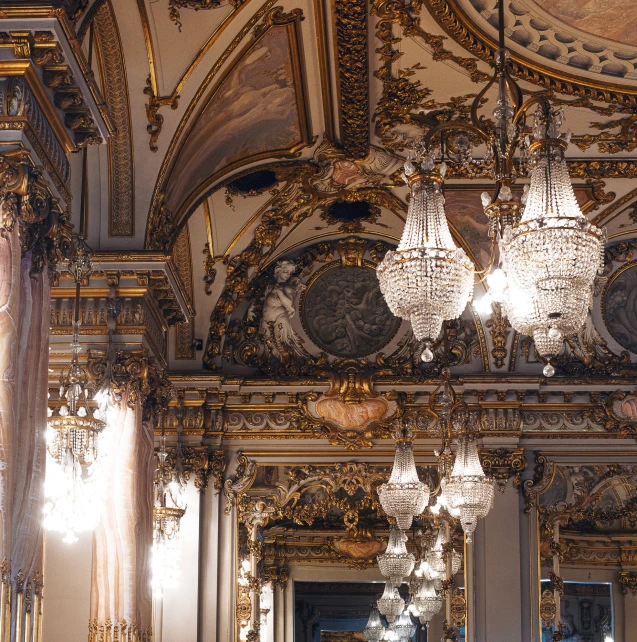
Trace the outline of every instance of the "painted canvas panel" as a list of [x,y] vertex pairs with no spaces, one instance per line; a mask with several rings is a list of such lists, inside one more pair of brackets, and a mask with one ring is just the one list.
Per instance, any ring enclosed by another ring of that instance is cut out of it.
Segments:
[[166,189],[166,203],[170,211],[176,213],[190,195],[210,177],[225,167],[243,158],[292,148],[303,140],[297,100],[289,34],[287,26],[274,26],[267,31],[243,56],[218,87],[199,116],[179,154],[171,173]]
[[[484,269],[488,266],[491,252],[491,240],[488,234],[489,224],[482,205],[480,196],[483,191],[492,192],[492,186],[478,186],[467,189],[454,189],[452,185],[445,188],[445,209],[449,223],[462,238],[464,242],[464,248],[477,263],[477,269]],[[574,190],[576,198],[581,207],[590,200],[590,188],[581,188],[575,187]],[[521,190],[515,193],[518,199],[521,195]]]
[[637,3],[633,0],[535,0],[536,4],[556,18],[568,25],[595,36],[605,39],[611,39],[629,45],[637,45]]

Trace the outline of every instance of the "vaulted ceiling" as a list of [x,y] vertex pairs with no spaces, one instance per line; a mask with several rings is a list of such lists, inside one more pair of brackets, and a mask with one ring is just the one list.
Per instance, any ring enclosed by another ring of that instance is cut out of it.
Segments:
[[[407,189],[399,178],[406,145],[438,122],[467,114],[472,100],[489,77],[497,35],[497,0],[93,0],[75,24],[86,51],[94,41],[93,67],[117,131],[105,146],[90,148],[90,244],[101,250],[173,251],[187,298],[196,312],[190,325],[176,326],[169,355],[173,370],[233,368],[242,373],[257,365],[246,347],[250,332],[250,302],[263,296],[265,286],[258,281],[280,259],[294,260],[307,287],[335,260],[346,266],[348,250],[357,264],[372,267],[400,237],[407,207]],[[565,110],[565,124],[573,133],[567,156],[578,200],[591,219],[607,228],[610,245],[637,237],[637,37],[637,12],[632,1],[506,0],[506,31],[516,74],[525,93],[549,90]],[[479,146],[470,165],[450,167],[446,188],[447,212],[454,234],[480,267],[486,268],[491,243],[479,195],[492,184]],[[494,356],[498,323],[467,309],[457,331],[465,353],[456,360],[469,372],[521,369],[524,341],[503,328],[506,357]],[[593,316],[607,360],[635,347],[630,321],[614,321],[615,331],[602,322],[608,292],[597,298]],[[380,320],[372,332],[384,336],[356,352],[400,359],[410,339],[407,324],[399,328]],[[309,325],[301,310],[293,325],[316,365],[328,339]],[[633,243],[608,255],[608,275],[625,269],[632,258]],[[628,269],[615,287],[621,297],[634,273]],[[489,116],[494,95],[487,92],[484,113]],[[348,350],[331,347],[330,357],[344,357]],[[203,353],[192,348],[192,339],[203,339]],[[527,350],[527,367],[539,372]]]

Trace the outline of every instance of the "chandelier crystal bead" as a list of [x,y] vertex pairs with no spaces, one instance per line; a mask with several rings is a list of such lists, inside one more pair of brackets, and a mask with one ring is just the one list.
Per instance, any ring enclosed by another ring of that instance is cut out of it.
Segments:
[[379,612],[391,623],[395,621],[398,616],[402,613],[405,607],[404,599],[399,594],[397,588],[393,585],[391,581],[386,581],[385,588],[383,594],[377,601],[377,607]]
[[396,438],[396,449],[394,463],[389,481],[379,487],[378,492],[381,505],[386,514],[395,518],[399,529],[406,530],[410,528],[415,515],[422,514],[429,501],[429,487],[419,480],[414,460],[412,440],[409,436]]
[[380,570],[383,576],[387,578],[395,585],[400,585],[405,577],[409,576],[413,571],[415,563],[415,559],[414,555],[408,552],[406,546],[407,537],[403,531],[396,526],[392,525],[390,529],[389,541],[385,553],[377,557]]
[[465,532],[468,541],[470,541],[477,524],[478,519],[486,517],[493,505],[495,484],[493,480],[485,475],[480,462],[474,433],[464,432],[459,436],[455,462],[451,475],[442,481],[442,491],[446,495],[450,509],[458,511],[462,527]]
[[413,164],[408,167],[409,160],[404,169],[411,189],[411,195],[405,227],[397,250],[388,252],[376,269],[381,289],[391,311],[397,316],[410,320],[417,341],[425,341],[427,361],[431,355],[430,345],[439,335],[444,321],[458,318],[462,313],[473,291],[474,265],[463,250],[455,245],[448,226],[444,209],[444,198],[440,189],[442,176],[411,171]]

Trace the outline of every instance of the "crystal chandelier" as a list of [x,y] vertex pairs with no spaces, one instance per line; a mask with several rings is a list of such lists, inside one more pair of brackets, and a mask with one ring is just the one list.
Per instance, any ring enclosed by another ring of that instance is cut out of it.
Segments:
[[[439,319],[452,319],[461,313],[465,303],[464,274],[456,264],[463,264],[468,274],[472,269],[464,256],[447,254],[444,270],[431,256],[439,248],[449,253],[456,247],[450,239],[437,179],[432,172],[437,157],[443,170],[447,162],[460,164],[472,171],[472,143],[477,141],[487,147],[483,162],[491,169],[495,182],[494,194],[483,193],[482,202],[490,222],[492,253],[487,271],[488,293],[482,302],[487,309],[494,300],[502,305],[513,328],[534,338],[538,354],[548,361],[543,374],[553,376],[554,368],[549,361],[561,350],[564,338],[577,332],[584,324],[591,304],[594,281],[602,265],[605,232],[588,222],[577,205],[564,156],[570,135],[559,133],[563,118],[561,108],[553,109],[545,93],[534,93],[525,101],[522,91],[511,74],[510,56],[505,47],[504,0],[498,3],[499,42],[493,76],[471,104],[470,118],[450,119],[430,129],[418,143],[422,171],[415,167],[410,156],[405,165],[405,175],[412,189],[406,228],[397,251],[388,253],[378,269],[381,288],[391,309],[396,315],[411,318],[416,338],[430,340],[440,331]],[[516,157],[523,170],[530,166],[530,189],[519,202],[514,196],[511,189],[518,175]],[[490,89],[498,92],[491,120],[479,114]],[[527,117],[535,109],[532,141],[527,135]],[[445,231],[433,243],[429,243],[429,229]],[[433,355],[428,344],[422,358],[431,359]]]
[[405,603],[398,590],[391,581],[386,581],[383,595],[377,601],[377,609],[390,623],[395,621],[398,616],[402,613],[405,607]]
[[446,168],[443,163],[440,174],[433,172],[434,164],[432,157],[419,155],[420,170],[409,159],[405,164],[405,177],[411,189],[411,194],[405,227],[397,250],[388,252],[376,268],[381,290],[391,311],[397,316],[409,319],[416,339],[426,342],[422,357],[425,362],[433,361],[432,343],[439,336],[444,320],[455,319],[461,315],[473,291],[474,265],[463,250],[455,245],[449,229],[444,210],[444,199],[440,188]]
[[431,620],[441,609],[443,601],[442,595],[438,595],[433,582],[425,578],[419,581],[418,589],[413,597],[414,614],[419,618],[421,624],[428,624]]
[[492,508],[494,496],[495,484],[493,479],[485,475],[480,462],[474,432],[466,431],[459,435],[456,456],[453,469],[450,475],[442,480],[442,489],[447,498],[450,507],[459,511],[460,521],[468,542],[470,541],[477,524],[477,520],[485,517]]
[[92,270],[91,253],[80,235],[74,249],[74,254],[67,267],[75,280],[76,288],[74,307],[73,332],[71,346],[72,356],[69,368],[61,373],[59,397],[66,402],[55,411],[49,409],[47,437],[47,459],[45,485],[44,525],[46,529],[65,533],[64,542],[71,543],[77,541],[76,533],[93,530],[100,519],[102,488],[104,481],[99,461],[99,447],[100,437],[106,425],[89,406],[88,398],[92,388],[86,371],[79,363],[80,296],[81,284],[88,279]]
[[409,576],[414,569],[415,561],[414,555],[408,552],[406,546],[407,537],[401,529],[394,525],[390,527],[389,539],[385,552],[377,558],[380,570],[383,576],[387,578],[395,585],[400,585],[405,577]]
[[381,505],[386,514],[396,519],[399,529],[406,530],[410,528],[414,517],[423,512],[429,500],[429,487],[419,480],[414,460],[412,436],[408,428],[404,427],[395,435],[396,445],[395,459],[389,481],[379,487],[378,492]]
[[364,637],[370,642],[380,642],[382,639],[385,632],[385,628],[380,617],[380,614],[377,608],[372,608],[368,621],[363,632]]
[[395,639],[404,642],[412,639],[416,632],[416,626],[412,621],[410,616],[409,609],[404,609],[403,611],[391,626],[391,630],[395,633]]
[[603,267],[603,251],[606,233],[590,223],[582,213],[574,195],[564,155],[567,143],[559,134],[562,113],[558,110],[537,108],[534,134],[535,140],[530,147],[534,164],[524,212],[519,223],[505,227],[500,244],[502,267],[507,276],[511,294],[504,303],[507,314],[518,292],[527,292],[530,303],[526,324],[521,324],[513,310],[511,315],[513,327],[533,335],[539,355],[549,358],[556,355],[561,347],[563,338],[576,333],[583,324],[592,303],[594,280]]
[[177,588],[179,584],[179,537],[181,520],[186,511],[186,507],[183,501],[183,482],[179,464],[180,456],[178,443],[176,459],[177,463],[175,467],[169,465],[165,444],[165,437],[162,433],[160,448],[157,455],[158,465],[156,470],[154,483],[155,501],[153,509],[153,520],[152,583],[155,593],[160,594],[167,588]]

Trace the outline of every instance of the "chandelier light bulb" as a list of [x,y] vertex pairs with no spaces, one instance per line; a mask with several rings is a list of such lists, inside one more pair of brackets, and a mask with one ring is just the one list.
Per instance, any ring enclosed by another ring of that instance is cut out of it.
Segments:
[[431,363],[432,362],[434,358],[434,354],[432,350],[431,349],[431,345],[429,342],[425,344],[425,348],[421,354],[421,358],[423,362],[427,363]]
[[550,362],[544,366],[543,371],[544,376],[549,377],[553,377],[555,373],[555,368],[552,366]]
[[[458,318],[462,313],[473,291],[474,265],[463,250],[455,245],[448,226],[444,209],[444,198],[439,187],[443,178],[437,174],[416,172],[409,174],[406,167],[407,180],[411,188],[411,195],[405,227],[397,250],[388,252],[378,266],[377,273],[381,290],[391,311],[397,316],[410,320],[415,337],[419,341],[434,341],[440,334],[444,321]],[[430,156],[425,156],[427,172],[433,170],[433,161]]]
[[429,498],[429,487],[419,480],[414,460],[412,438],[408,435],[396,438],[396,453],[391,475],[389,481],[378,488],[379,499],[382,507],[386,514],[395,518],[399,529],[406,530],[410,528],[415,515],[420,515],[427,505]]

